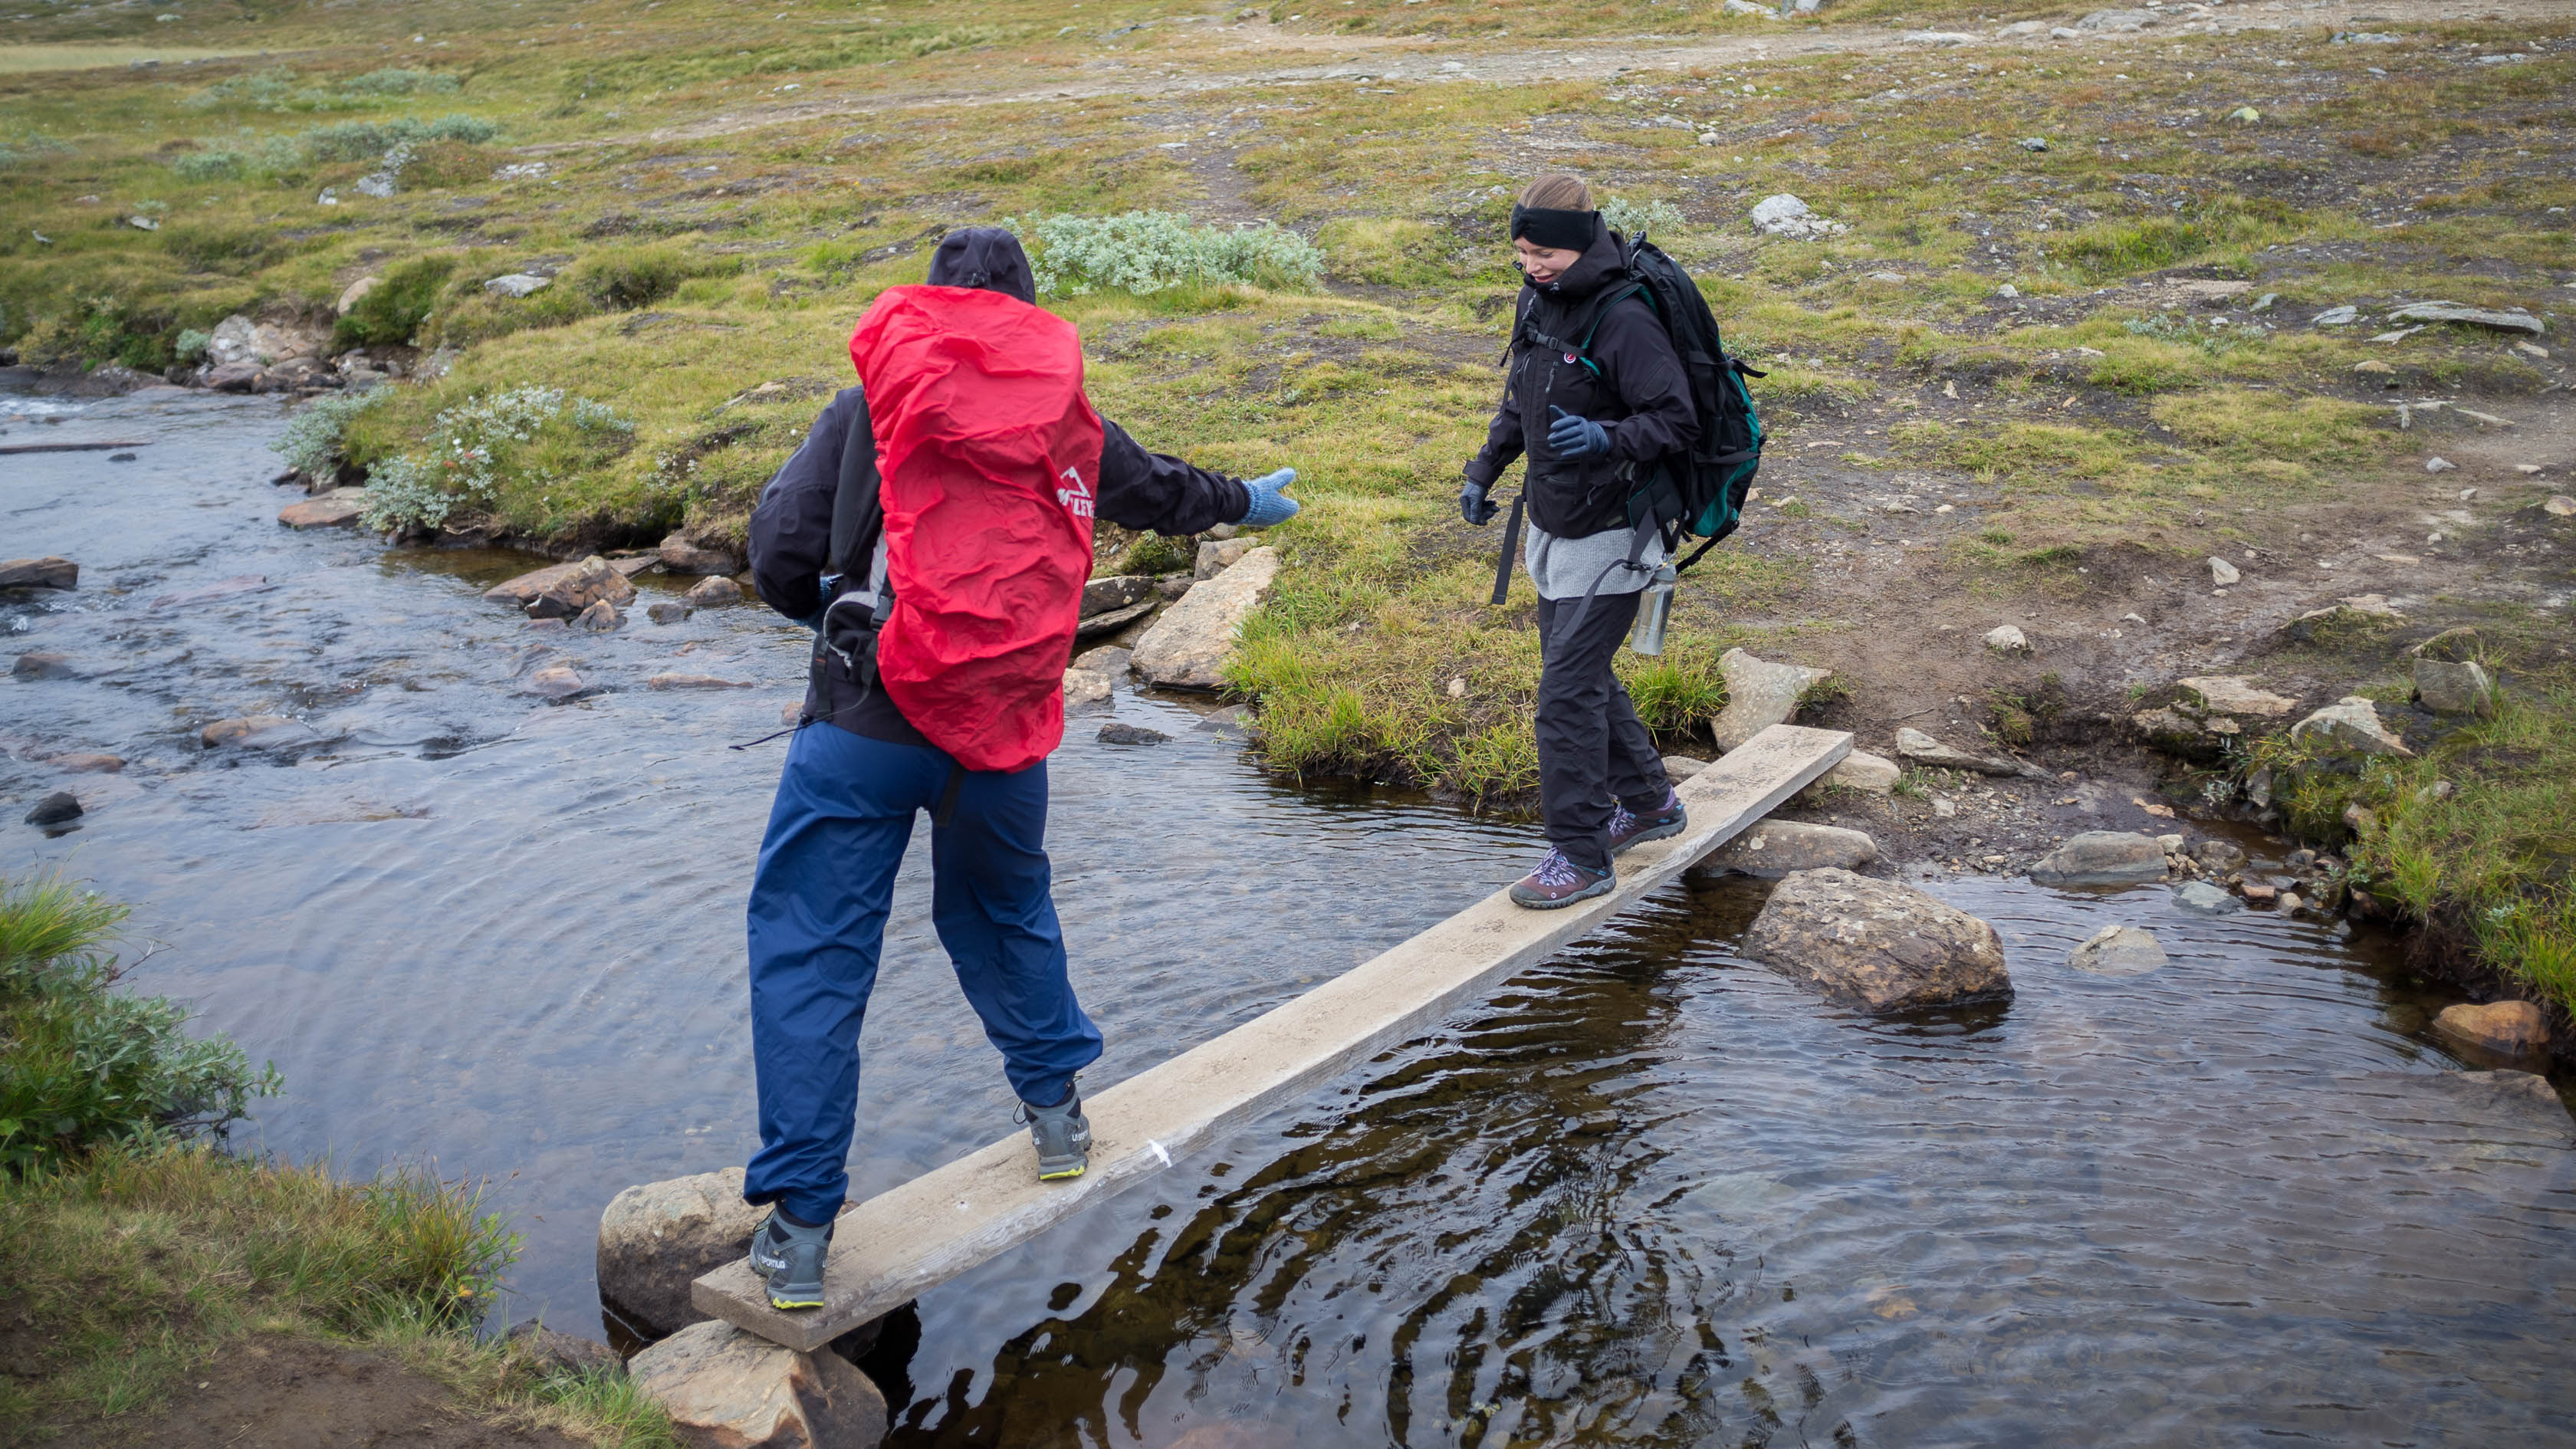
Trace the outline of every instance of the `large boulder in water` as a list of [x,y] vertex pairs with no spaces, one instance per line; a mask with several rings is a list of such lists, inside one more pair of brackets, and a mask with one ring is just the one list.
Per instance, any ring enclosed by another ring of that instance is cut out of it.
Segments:
[[1841,1005],[1876,1014],[2005,998],[2013,993],[1998,934],[1990,924],[1910,887],[1863,877],[1839,868],[1794,872],[1782,881],[1744,938],[1745,953]]
[[704,1322],[674,1334],[637,1354],[627,1367],[634,1386],[668,1414],[684,1443],[716,1449],[875,1449],[890,1427],[885,1397],[865,1375],[835,1352],[798,1353],[723,1322]]
[[768,1211],[743,1201],[744,1169],[735,1168],[630,1187],[619,1193],[602,1213],[597,1246],[596,1275],[600,1297],[646,1334],[667,1334],[707,1318],[691,1304],[690,1285],[701,1274],[746,1255],[752,1234]]

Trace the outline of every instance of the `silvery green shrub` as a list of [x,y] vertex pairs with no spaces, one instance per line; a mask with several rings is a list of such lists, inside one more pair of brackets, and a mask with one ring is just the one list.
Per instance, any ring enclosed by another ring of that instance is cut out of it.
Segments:
[[[346,428],[357,415],[382,401],[390,390],[377,387],[358,391],[345,391],[316,398],[297,411],[272,447],[292,467],[315,479],[326,477],[336,469]],[[201,354],[211,339],[204,333],[191,332],[181,335],[179,350],[184,358],[190,338],[200,339],[196,350]]]
[[1104,289],[1147,295],[1179,285],[1241,283],[1280,289],[1310,289],[1318,285],[1325,253],[1301,236],[1269,224],[1237,229],[1195,224],[1183,213],[1136,211],[1108,217],[1047,216],[1027,220],[1009,218],[1004,224],[1030,244],[1036,283],[1041,293],[1073,297]]
[[441,411],[434,419],[426,449],[380,462],[369,469],[368,500],[360,522],[373,531],[439,527],[459,502],[492,503],[505,482],[532,482],[542,487],[558,480],[549,460],[549,442],[606,440],[606,435],[631,435],[634,425],[603,404],[585,398],[567,398],[561,389],[530,385],[479,396]]
[[1608,197],[1600,208],[1603,224],[1632,240],[1642,233],[1660,233],[1667,236],[1683,227],[1685,219],[1679,209],[1667,201],[1652,199],[1639,203],[1620,197]]

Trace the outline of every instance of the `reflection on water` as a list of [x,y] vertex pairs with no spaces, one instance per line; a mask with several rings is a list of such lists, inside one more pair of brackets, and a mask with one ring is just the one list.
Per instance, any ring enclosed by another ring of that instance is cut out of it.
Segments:
[[[1888,1024],[1836,1013],[1731,952],[1761,887],[1693,876],[1470,1013],[1143,1188],[927,1297],[876,1361],[908,1442],[987,1445],[2019,1444],[2110,1443],[2576,1443],[2563,1365],[2576,1310],[2564,1263],[2576,1202],[2564,1122],[2468,1093],[2393,964],[2331,926],[2175,913],[2153,889],[2096,899],[1983,880],[1934,887],[2003,930],[2020,994],[2008,1007]],[[722,748],[770,730],[800,671],[800,638],[751,608],[597,637],[528,629],[475,594],[524,559],[401,552],[276,529],[262,400],[96,403],[44,434],[155,438],[132,465],[66,454],[0,461],[9,550],[79,558],[80,593],[0,601],[9,642],[71,655],[80,678],[5,685],[0,792],[17,801],[71,785],[93,812],[57,840],[22,826],[8,868],[49,859],[144,907],[141,926],[172,943],[138,984],[189,997],[289,1080],[249,1137],[358,1171],[400,1155],[503,1178],[497,1201],[530,1236],[513,1310],[584,1322],[595,1213],[624,1184],[738,1162],[751,1144],[739,910],[778,755]],[[1516,874],[1529,834],[1409,803],[1274,788],[1175,705],[1120,697],[1117,714],[1176,734],[1162,747],[1099,746],[1080,720],[1052,764],[1059,894],[1084,996],[1112,1039],[1094,1085],[1130,1075],[1396,942]],[[929,932],[919,860],[907,868],[867,1045],[858,1190],[887,1186],[1007,1131],[1008,1094]],[[2173,964],[2148,978],[2093,979],[2060,965],[2069,947],[2111,919],[2157,929]],[[201,750],[193,731],[212,718],[267,711],[303,717],[316,739],[275,753]],[[558,653],[609,692],[558,708],[513,694],[517,678]],[[755,689],[674,696],[642,687],[668,668],[756,681]],[[92,749],[128,757],[123,775],[64,777],[31,756]],[[256,573],[276,587],[156,610],[151,600]]]

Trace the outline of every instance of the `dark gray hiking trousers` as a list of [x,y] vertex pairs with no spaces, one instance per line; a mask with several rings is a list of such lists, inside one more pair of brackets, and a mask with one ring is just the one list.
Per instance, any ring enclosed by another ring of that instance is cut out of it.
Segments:
[[1613,672],[1612,663],[1637,615],[1640,594],[1597,594],[1574,629],[1560,630],[1583,607],[1580,599],[1538,601],[1543,664],[1536,711],[1536,735],[1543,820],[1549,842],[1578,864],[1597,871],[1608,866],[1607,831],[1615,800],[1642,814],[1662,806],[1670,786],[1654,744]]

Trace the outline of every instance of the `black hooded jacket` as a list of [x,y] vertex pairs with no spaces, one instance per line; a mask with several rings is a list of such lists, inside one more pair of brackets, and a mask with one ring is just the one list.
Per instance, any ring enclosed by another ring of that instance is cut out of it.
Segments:
[[[1578,345],[1600,298],[1633,281],[1624,269],[1622,239],[1604,226],[1577,262],[1546,287],[1524,281],[1516,309],[1515,337],[1503,399],[1490,424],[1488,442],[1464,470],[1469,481],[1490,486],[1516,457],[1528,455],[1526,491],[1532,519],[1550,534],[1571,539],[1629,526],[1626,505],[1654,461],[1685,450],[1697,439],[1699,424],[1682,364],[1649,301],[1631,294],[1602,311],[1588,351],[1590,365],[1571,352],[1528,342],[1530,332]],[[1547,443],[1554,407],[1603,425],[1611,441],[1608,455],[1560,459]]]

